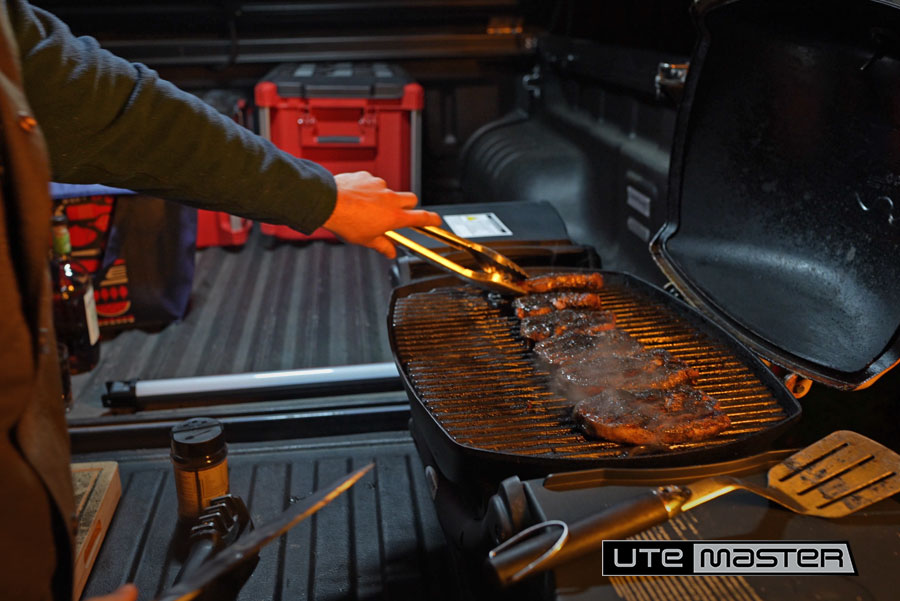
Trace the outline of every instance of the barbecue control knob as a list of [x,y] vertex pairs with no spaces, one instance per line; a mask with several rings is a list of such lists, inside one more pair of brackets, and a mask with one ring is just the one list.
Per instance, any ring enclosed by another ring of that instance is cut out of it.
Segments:
[[795,373],[788,373],[783,378],[783,382],[787,388],[795,398],[801,398],[809,392],[813,383],[810,379],[805,378]]

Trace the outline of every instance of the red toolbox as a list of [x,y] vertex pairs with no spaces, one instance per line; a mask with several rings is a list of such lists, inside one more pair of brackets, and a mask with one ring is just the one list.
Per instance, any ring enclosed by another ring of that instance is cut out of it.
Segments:
[[[232,247],[246,244],[253,222],[224,212],[217,212],[197,209],[197,226],[196,247],[200,249],[213,246],[225,246]],[[226,90],[214,89],[206,92],[199,96],[202,100],[243,127],[252,129],[252,113],[249,109],[247,100],[237,93]]]
[[[292,63],[279,65],[255,86],[255,101],[258,108],[260,133],[280,148],[296,156],[317,162],[334,173],[366,171],[384,179],[392,190],[419,192],[419,158],[421,150],[421,111],[424,101],[423,89],[399,67],[383,63],[344,63]],[[334,239],[331,233],[321,228],[307,236],[285,226],[261,224],[262,234],[289,240]]]
[[197,209],[197,236],[196,245],[197,249],[213,246],[239,246],[245,243],[254,222],[227,213]]

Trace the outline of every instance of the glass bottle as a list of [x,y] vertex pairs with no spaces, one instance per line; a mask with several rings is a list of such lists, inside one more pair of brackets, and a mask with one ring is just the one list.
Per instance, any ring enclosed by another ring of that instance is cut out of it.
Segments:
[[53,287],[53,313],[57,339],[67,347],[71,374],[77,374],[90,370],[98,363],[100,355],[100,334],[94,294],[90,276],[72,261],[72,252],[67,220],[64,215],[54,215],[51,221],[53,248],[50,264]]

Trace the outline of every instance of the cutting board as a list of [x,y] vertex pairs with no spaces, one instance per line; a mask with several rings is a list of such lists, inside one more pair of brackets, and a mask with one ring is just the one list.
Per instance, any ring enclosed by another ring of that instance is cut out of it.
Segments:
[[117,462],[92,462],[90,463],[75,463],[71,464],[75,496],[76,513],[78,524],[75,538],[74,587],[74,599],[79,599],[105,536],[121,495],[121,485]]

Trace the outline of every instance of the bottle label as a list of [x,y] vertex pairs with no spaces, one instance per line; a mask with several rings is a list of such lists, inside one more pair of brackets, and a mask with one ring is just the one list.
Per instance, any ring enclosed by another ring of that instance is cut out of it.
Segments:
[[72,251],[70,236],[68,229],[65,225],[52,226],[52,244],[54,253],[58,256],[62,256],[69,255]]
[[93,346],[99,339],[100,335],[97,312],[92,284],[88,284],[84,297],[84,304],[90,344]]
[[186,517],[193,518],[200,514],[209,504],[212,499],[229,493],[229,482],[227,464],[227,460],[223,460],[220,464],[208,469],[195,471],[176,469],[174,471],[176,488],[179,506],[179,512]]

